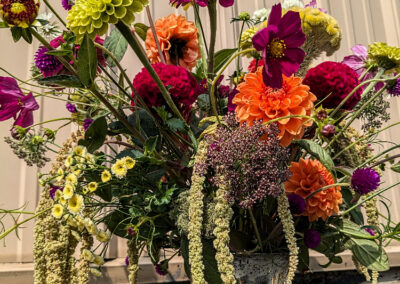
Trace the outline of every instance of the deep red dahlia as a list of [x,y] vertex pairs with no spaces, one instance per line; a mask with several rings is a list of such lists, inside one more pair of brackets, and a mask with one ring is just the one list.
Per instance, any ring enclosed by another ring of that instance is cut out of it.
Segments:
[[38,0],[0,0],[0,16],[8,25],[13,26],[17,26],[23,28],[28,28],[35,20],[38,14],[40,4]]
[[[168,87],[173,100],[184,117],[188,120],[192,105],[196,100],[198,96],[198,88],[196,79],[184,68],[179,66],[169,65],[161,63],[156,63],[152,65],[159,77],[166,87]],[[137,74],[133,81],[133,85],[146,104],[150,107],[154,106],[159,107],[166,104],[162,95],[159,89],[147,70],[144,67],[141,72]]]
[[[320,64],[308,71],[303,81],[303,84],[310,86],[310,91],[317,96],[318,100],[324,100],[322,104],[324,108],[332,109],[336,108],[359,83],[358,76],[354,70],[345,64],[328,61]],[[361,100],[362,88],[360,88],[349,98],[343,106],[343,109],[350,110]]]

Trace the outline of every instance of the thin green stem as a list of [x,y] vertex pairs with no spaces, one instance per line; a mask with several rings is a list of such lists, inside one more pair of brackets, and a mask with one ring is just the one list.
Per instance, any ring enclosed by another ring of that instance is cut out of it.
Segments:
[[[238,52],[239,52],[241,48],[240,47],[241,39],[245,24],[245,21],[243,21],[240,32],[238,42]],[[237,60],[237,80],[239,83],[240,71],[240,57],[238,57]]]
[[336,183],[334,184],[328,185],[318,189],[308,195],[305,199],[306,200],[307,200],[316,194],[323,191],[324,190],[334,187],[339,186],[350,186],[350,184],[348,183]]
[[356,168],[361,168],[371,162],[382,156],[383,156],[387,153],[391,152],[391,151],[396,149],[399,148],[400,148],[400,144],[396,145],[386,150],[371,158],[367,160]]
[[163,53],[161,48],[157,33],[155,27],[154,23],[149,6],[146,6],[146,11],[150,26],[155,42],[157,47],[161,62],[165,64],[166,64],[166,61]]
[[258,229],[257,223],[252,211],[252,209],[250,209],[248,210],[251,221],[255,232],[258,243],[261,251],[263,251],[262,240],[259,232]]
[[207,7],[208,7],[210,22],[210,27],[211,31],[210,36],[210,43],[208,57],[208,68],[207,72],[210,79],[214,77],[214,68],[215,60],[214,58],[215,54],[215,50],[217,31],[217,4],[216,0],[211,0],[213,1],[210,1]]
[[374,168],[389,161],[393,160],[400,157],[400,154],[396,154],[398,155],[394,155],[389,157],[377,162],[369,167]]
[[53,13],[64,26],[67,27],[66,23],[65,22],[60,16],[57,12],[50,4],[47,0],[43,0],[43,1],[46,5]]
[[193,6],[195,14],[195,18],[196,24],[197,25],[199,30],[200,30],[202,36],[202,40],[206,50],[207,56],[209,55],[209,51],[208,48],[206,38],[204,31],[204,30],[199,13],[199,8],[197,4],[195,3]]
[[52,89],[52,90],[55,88],[40,85],[32,84],[33,83],[28,83],[28,81],[24,81],[20,79],[11,73],[4,69],[5,68],[0,67],[0,70],[4,72],[16,80],[23,84],[25,84],[33,87],[42,88]]
[[65,118],[58,118],[45,121],[40,122],[35,124],[31,126],[28,127],[30,128],[34,127],[36,126],[45,124],[58,121],[69,120],[70,122],[71,118],[63,117]]
[[0,214],[5,214],[3,213],[12,214],[22,214],[33,215],[36,213],[34,212],[23,211],[15,210],[10,210],[0,209]]

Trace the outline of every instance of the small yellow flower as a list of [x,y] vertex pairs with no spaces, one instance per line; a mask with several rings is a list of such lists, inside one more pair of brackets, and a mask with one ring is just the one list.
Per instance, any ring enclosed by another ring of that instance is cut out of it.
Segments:
[[64,215],[64,219],[68,225],[72,227],[76,227],[78,226],[77,222],[72,216],[68,214],[69,215]]
[[56,179],[57,181],[61,181],[64,177],[64,170],[61,168],[60,167],[57,171],[57,175],[58,175]]
[[64,187],[63,193],[63,197],[66,199],[71,199],[74,194],[75,190],[75,186],[72,186],[74,185],[67,183]]
[[90,272],[93,276],[97,277],[101,277],[103,276],[100,270],[94,268],[90,268]]
[[79,243],[81,241],[81,237],[79,233],[77,231],[73,230],[71,230],[71,234]]
[[74,174],[68,174],[65,180],[67,184],[68,183],[74,185],[76,185],[78,180],[76,175]]
[[59,204],[58,204],[54,205],[54,206],[52,210],[52,214],[55,218],[60,219],[62,217],[64,210],[63,206]]
[[95,255],[94,258],[94,262],[93,260],[94,264],[95,264],[100,266],[104,264],[105,262],[103,258],[104,257],[102,257],[99,255]]
[[87,151],[85,147],[81,146],[76,146],[73,151],[74,154],[78,156],[84,157],[86,155]]
[[82,190],[83,194],[85,194],[86,195],[89,191],[90,190],[86,187],[85,186]]
[[82,170],[81,169],[77,169],[73,171],[73,174],[77,177],[81,177],[82,173]]
[[107,233],[103,231],[99,231],[96,236],[97,240],[103,243],[105,243],[109,241],[110,237]]
[[127,167],[125,165],[124,161],[119,159],[119,160],[116,161],[115,164],[112,165],[111,170],[114,175],[118,177],[117,178],[121,179],[126,176],[127,172]]
[[73,157],[71,156],[73,155],[69,155],[66,159],[64,164],[66,164],[64,165],[68,168],[71,167],[74,163],[75,162]]
[[76,214],[82,211],[84,204],[83,198],[81,195],[75,194],[68,200],[68,209],[71,213]]
[[63,192],[62,191],[58,189],[55,193],[54,198],[56,201],[60,199],[61,196],[62,198]]
[[101,178],[102,182],[106,183],[107,182],[112,178],[110,177],[112,177],[110,172],[108,170],[104,170],[101,175]]
[[84,220],[80,215],[77,215],[75,218],[75,219],[77,226],[78,230],[82,232],[83,231],[85,227]]
[[89,188],[90,192],[93,192],[97,190],[98,184],[95,182],[90,182],[88,185],[88,190]]
[[135,160],[130,157],[125,157],[121,160],[123,160],[127,169],[131,169],[135,166],[136,162]]
[[94,258],[94,256],[92,252],[86,249],[83,249],[82,252],[81,256],[86,260],[90,262],[93,262]]
[[85,218],[84,221],[85,227],[90,234],[93,235],[97,235],[98,231],[97,227],[91,219],[87,218]]
[[67,204],[67,200],[62,196],[60,196],[59,201],[59,203],[65,206]]
[[94,167],[95,163],[96,163],[95,156],[95,155],[89,153],[87,154],[86,154],[85,158],[87,162],[90,166],[91,168]]

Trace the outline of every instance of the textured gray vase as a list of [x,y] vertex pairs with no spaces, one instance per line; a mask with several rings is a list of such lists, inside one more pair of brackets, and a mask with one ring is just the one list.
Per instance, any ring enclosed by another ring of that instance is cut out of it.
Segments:
[[288,265],[289,259],[288,254],[252,254],[251,256],[235,255],[234,265],[235,269],[235,276],[239,284],[280,284],[284,283],[288,272]]

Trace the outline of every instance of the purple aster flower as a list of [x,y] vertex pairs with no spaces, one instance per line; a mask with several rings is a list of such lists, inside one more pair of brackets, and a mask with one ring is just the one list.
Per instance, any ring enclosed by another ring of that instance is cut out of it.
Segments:
[[312,249],[313,249],[319,246],[321,242],[321,236],[318,231],[312,229],[308,229],[304,234],[304,238],[303,238],[305,246]]
[[68,102],[66,105],[66,109],[70,112],[72,113],[76,113],[77,111],[77,109],[75,105]]
[[375,232],[371,229],[370,228],[366,228],[365,231],[369,233],[371,236],[375,236]]
[[52,186],[49,191],[50,198],[51,197],[54,201],[56,191],[59,190],[61,190],[62,192],[63,188],[56,186]]
[[360,169],[354,170],[351,181],[351,185],[354,190],[361,195],[363,195],[375,190],[379,187],[380,181],[380,177],[378,173],[373,169],[369,168],[364,168]]
[[129,256],[126,256],[125,261],[126,266],[128,267],[129,265]]
[[292,194],[288,195],[288,198],[290,206],[290,210],[292,214],[296,215],[301,214],[305,211],[306,207],[306,203],[304,199],[300,196],[296,194]]
[[73,4],[71,0],[61,0],[62,5],[64,9],[68,11],[72,8]]
[[94,120],[90,118],[88,118],[84,120],[83,123],[83,127],[86,132],[87,130],[93,122]]
[[281,88],[283,83],[282,74],[289,76],[293,75],[299,68],[305,57],[305,52],[299,48],[305,41],[306,37],[301,28],[301,20],[298,12],[288,11],[282,18],[282,11],[281,4],[277,4],[272,7],[270,15],[268,19],[268,26],[256,33],[252,40],[255,49],[262,52],[265,63],[263,71],[263,78],[265,85],[275,88]]
[[[366,73],[365,72],[369,68],[368,64],[370,64],[368,61],[367,56],[368,54],[367,47],[358,44],[351,48],[354,54],[349,56],[344,57],[342,63],[347,65],[353,69],[357,74],[360,77],[365,73],[365,74],[362,78],[359,78],[360,82],[366,81],[374,78],[376,74],[376,71],[372,72],[372,71]],[[375,85],[375,87],[376,91],[380,90],[384,85],[381,81]],[[363,89],[367,87],[367,85],[363,85]]]
[[393,96],[400,96],[400,78],[398,78],[397,81],[396,81],[389,87],[388,88],[388,93]]
[[0,77],[0,121],[6,120],[12,117],[15,119],[14,125],[20,126],[24,128],[31,126],[33,123],[33,111],[40,109],[32,93],[25,95],[19,87],[16,80],[10,77]]
[[62,64],[55,56],[46,54],[49,51],[47,47],[41,46],[38,50],[35,55],[35,64],[37,67],[42,73],[44,77],[47,77],[55,75],[63,69],[63,65]]

